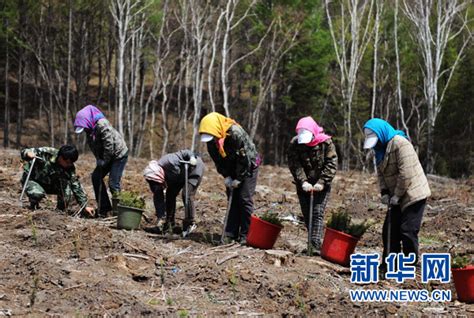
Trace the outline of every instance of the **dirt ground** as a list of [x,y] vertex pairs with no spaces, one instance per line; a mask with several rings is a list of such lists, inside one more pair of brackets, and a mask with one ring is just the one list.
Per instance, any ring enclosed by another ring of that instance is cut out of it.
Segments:
[[[223,180],[216,172],[212,163],[208,162],[205,176],[196,198],[198,228],[186,240],[174,235],[164,236],[143,231],[155,225],[151,195],[140,173],[148,161],[141,159],[129,159],[122,188],[141,192],[147,199],[147,219],[142,220],[142,229],[135,231],[116,230],[114,219],[88,219],[71,217],[76,206],[67,215],[54,210],[54,196],[49,196],[38,211],[32,212],[19,206],[21,167],[17,150],[1,150],[0,156],[0,315],[25,316],[193,316],[341,316],[474,316],[474,305],[457,302],[453,283],[427,286],[417,279],[403,284],[387,281],[361,286],[350,283],[349,269],[325,261],[318,257],[310,257],[300,254],[306,242],[306,231],[302,225],[286,222],[274,249],[293,252],[280,266],[262,250],[236,244],[220,246],[219,241],[226,205]],[[430,180],[433,196],[429,199],[420,235],[421,252],[445,252],[449,250],[473,253],[474,232],[473,217],[474,212],[473,181],[437,180]],[[357,252],[381,252],[381,225],[386,210],[380,202],[374,176],[358,172],[337,173],[325,218],[342,205],[357,219],[373,218],[377,222],[359,242]],[[282,167],[263,166],[260,171],[255,202],[257,215],[267,211],[277,212],[282,217],[301,214],[289,171]],[[446,303],[352,303],[349,297],[349,290],[355,288],[374,289],[429,288],[452,289],[453,301]],[[90,179],[93,158],[90,154],[81,156],[76,166],[91,203],[95,205]],[[182,202],[178,199],[177,221],[179,225],[183,214]]]

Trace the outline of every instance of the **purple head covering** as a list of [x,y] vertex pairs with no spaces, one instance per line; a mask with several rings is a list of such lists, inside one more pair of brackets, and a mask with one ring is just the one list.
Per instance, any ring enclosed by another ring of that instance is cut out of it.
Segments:
[[80,110],[76,115],[74,126],[76,128],[82,127],[83,128],[93,130],[95,127],[97,121],[102,118],[105,118],[104,114],[96,107],[92,105],[88,105]]

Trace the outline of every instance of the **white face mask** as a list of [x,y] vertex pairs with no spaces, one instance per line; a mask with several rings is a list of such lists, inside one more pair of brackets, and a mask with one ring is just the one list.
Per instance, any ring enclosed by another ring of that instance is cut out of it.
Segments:
[[363,148],[365,149],[369,149],[374,148],[378,141],[378,138],[376,134],[372,130],[368,128],[364,128],[365,139]]
[[202,133],[200,138],[201,142],[206,142],[206,143],[212,140],[213,140],[214,136],[208,134]]
[[300,129],[298,132],[298,143],[301,144],[306,144],[312,141],[313,137],[313,133],[308,130],[304,129]]

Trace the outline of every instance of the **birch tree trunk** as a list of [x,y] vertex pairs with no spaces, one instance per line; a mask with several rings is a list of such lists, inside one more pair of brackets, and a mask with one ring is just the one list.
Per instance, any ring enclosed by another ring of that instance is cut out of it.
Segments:
[[[424,92],[427,108],[427,133],[426,170],[429,174],[434,172],[435,160],[433,150],[434,129],[437,117],[440,112],[446,91],[456,68],[463,56],[464,51],[473,36],[467,25],[468,21],[466,10],[470,0],[452,0],[448,1],[438,0],[422,0],[408,1],[404,0],[404,12],[413,25],[413,34],[418,46],[423,62],[422,69],[424,77]],[[450,65],[446,65],[445,56],[448,42],[464,33],[461,46],[455,53],[454,62]]]
[[375,26],[374,24],[375,33],[374,44],[373,61],[372,88],[372,95],[371,114],[371,118],[375,118],[375,114],[377,99],[377,81],[378,59],[379,33],[380,25],[380,18],[383,13],[384,4],[384,0],[376,0],[375,21]]
[[[326,13],[337,62],[340,70],[340,82],[342,98],[341,105],[344,115],[344,139],[342,165],[342,170],[348,170],[350,166],[351,151],[352,143],[352,106],[359,68],[365,52],[374,32],[373,24],[371,20],[374,0],[349,0],[340,2],[340,22],[335,27],[333,20],[329,6],[331,1],[325,0]],[[346,19],[349,18],[348,33],[346,29]]]
[[230,63],[231,58],[230,53],[230,49],[233,45],[229,44],[231,32],[239,26],[249,15],[251,10],[256,5],[256,0],[253,0],[247,7],[246,11],[234,22],[237,10],[240,0],[228,0],[224,13],[224,29],[221,53],[221,85],[223,97],[223,106],[227,118],[231,116],[229,108],[229,94],[230,90],[229,83],[229,74],[231,70],[236,64],[257,51],[261,47],[259,46],[243,56]]
[[[5,53],[5,87],[4,110],[4,131],[3,146],[6,148],[10,146],[9,139],[10,112],[10,108],[9,85],[9,60],[10,56],[9,49],[9,32],[7,30],[6,37],[5,44],[6,42]],[[9,26],[9,22],[8,18],[4,18],[4,25],[6,31]]]
[[72,44],[72,2],[73,1],[69,0],[69,16],[68,39],[68,46],[67,69],[66,92],[66,101],[65,120],[64,135],[64,139],[63,144],[68,144],[68,130],[70,99],[70,94],[71,72],[71,66]]
[[281,60],[296,43],[296,39],[299,32],[300,25],[296,23],[292,28],[285,32],[282,31],[281,26],[278,21],[277,23],[271,23],[268,29],[272,30],[271,41],[268,45],[264,45],[267,49],[263,62],[261,62],[259,76],[259,85],[258,96],[255,108],[251,116],[251,127],[250,135],[252,139],[254,139],[259,126],[259,121],[263,105],[267,99],[269,92],[271,89],[278,66]]
[[118,131],[123,137],[124,133],[124,125],[123,121],[124,115],[124,105],[125,99],[124,94],[125,86],[124,88],[125,68],[125,53],[126,47],[129,37],[129,27],[131,16],[131,10],[138,2],[131,4],[131,0],[113,0],[111,4],[110,10],[115,22],[117,29],[117,55],[116,59],[117,71],[117,80],[118,100],[117,109]]

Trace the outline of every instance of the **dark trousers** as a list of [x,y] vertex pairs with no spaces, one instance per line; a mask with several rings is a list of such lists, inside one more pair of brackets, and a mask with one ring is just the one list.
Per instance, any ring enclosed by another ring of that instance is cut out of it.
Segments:
[[[166,191],[166,198],[165,200],[164,188],[162,184],[147,179],[147,181],[153,194],[153,198],[156,214],[158,218],[166,217],[167,222],[174,223],[175,219],[176,199],[180,191],[182,190],[182,198],[184,204],[185,198],[184,183],[176,184],[168,184]],[[193,223],[195,215],[194,197],[197,191],[197,186],[188,181],[188,201],[185,207],[187,207],[184,218],[184,222],[185,227]]]
[[387,235],[389,223],[389,214],[387,213],[383,227],[383,243],[384,247],[382,264],[385,264],[385,259],[389,252],[392,253],[400,253],[403,248],[403,252],[406,256],[410,253],[416,253],[416,263],[418,260],[419,245],[418,236],[426,203],[426,199],[422,200],[418,201],[407,207],[402,211],[399,205],[392,206],[390,212],[390,222],[391,226],[390,237],[390,251],[388,251],[387,240]]
[[[233,191],[232,196],[232,200],[225,231],[225,236],[229,237],[233,239],[244,238],[247,236],[250,223],[250,218],[254,210],[253,197],[255,192],[258,174],[258,167],[252,171],[252,175],[243,180],[238,188],[232,190]],[[230,198],[230,191],[228,188],[226,192],[228,199]]]
[[[330,186],[326,186],[324,190],[319,192],[314,192],[313,205],[312,224],[312,228],[311,239],[313,247],[319,250],[321,248],[323,231],[324,225],[324,214],[331,188]],[[301,209],[303,214],[305,223],[307,230],[309,230],[310,210],[310,193],[304,191],[298,186],[297,193]]]
[[109,187],[112,194],[120,192],[121,188],[120,183],[123,173],[126,164],[128,159],[128,156],[121,157],[123,158],[113,160],[106,165],[102,167],[96,166],[92,174],[92,181],[94,189],[96,199],[98,206],[100,203],[99,210],[99,214],[104,215],[108,212],[112,210],[112,207],[103,178],[110,173],[109,178]]

